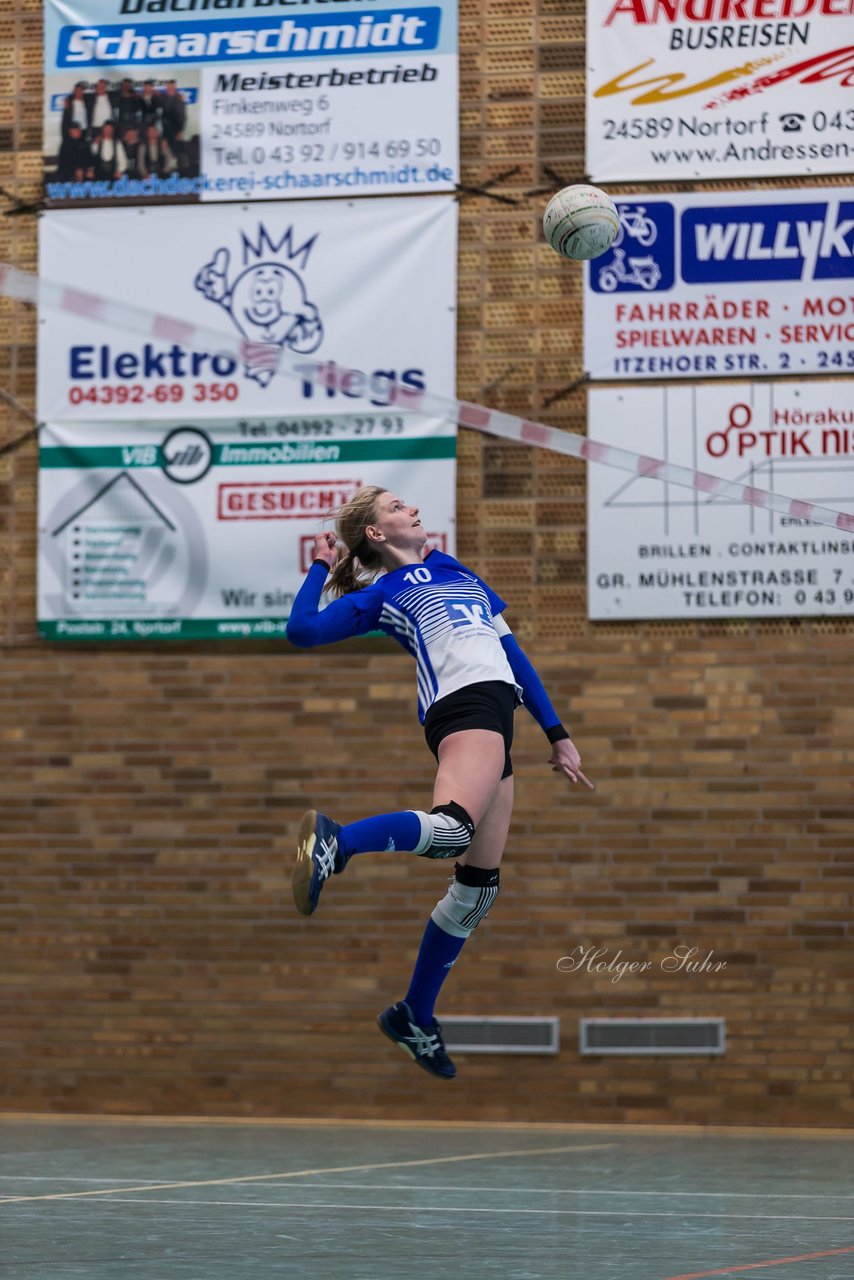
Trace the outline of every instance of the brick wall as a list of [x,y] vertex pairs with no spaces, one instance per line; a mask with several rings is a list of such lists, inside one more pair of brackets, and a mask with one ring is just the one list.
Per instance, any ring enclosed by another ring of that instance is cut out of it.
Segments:
[[[378,1037],[373,1016],[404,990],[424,920],[444,885],[447,869],[404,856],[358,859],[308,922],[290,906],[288,863],[295,824],[305,805],[319,802],[346,819],[428,801],[433,770],[414,717],[414,674],[406,656],[366,641],[308,655],[270,646],[49,647],[34,632],[36,454],[32,444],[0,460],[0,1108],[170,1113],[850,1125],[854,1117],[851,1031],[854,711],[854,625],[845,621],[588,624],[585,615],[584,472],[573,461],[460,433],[459,549],[513,605],[508,614],[571,726],[599,790],[592,796],[555,781],[540,732],[520,714],[515,759],[519,791],[499,903],[467,948],[448,984],[440,1013],[559,1014],[564,1038],[558,1058],[468,1058],[453,1087],[431,1081]],[[468,183],[518,169],[502,188],[519,203],[462,202],[459,352],[460,392],[579,431],[585,427],[582,393],[545,403],[581,372],[579,277],[537,239],[541,161],[571,178],[583,171],[582,0],[464,0],[462,16],[463,146]],[[40,0],[8,0],[0,17],[0,186],[23,201],[38,198],[41,97]],[[580,1015],[725,1015],[730,1045],[724,1059],[578,1059],[575,1036]],[[0,301],[0,387],[33,406],[34,316]],[[558,972],[557,961],[582,946],[652,966],[635,976]],[[0,217],[0,259],[35,267],[35,218],[27,213]],[[664,972],[660,962],[680,944],[727,966],[718,972]],[[28,424],[2,408],[2,439]]]

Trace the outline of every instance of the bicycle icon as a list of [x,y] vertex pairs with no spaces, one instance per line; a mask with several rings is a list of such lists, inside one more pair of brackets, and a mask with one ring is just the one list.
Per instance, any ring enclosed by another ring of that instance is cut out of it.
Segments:
[[650,247],[654,244],[657,237],[657,228],[655,222],[648,216],[645,205],[622,205],[619,209],[620,228],[614,242],[615,247],[620,246],[626,236],[636,240],[641,247]]

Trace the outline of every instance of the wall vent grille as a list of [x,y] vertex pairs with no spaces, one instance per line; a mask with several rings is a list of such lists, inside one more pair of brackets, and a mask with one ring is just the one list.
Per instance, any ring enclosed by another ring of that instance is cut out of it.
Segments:
[[723,1055],[726,1050],[726,1024],[723,1018],[702,1019],[628,1018],[589,1018],[581,1020],[579,1030],[579,1050],[581,1055]]
[[446,1046],[449,1052],[483,1053],[556,1054],[559,1048],[559,1017],[519,1017],[507,1016],[485,1017],[445,1016],[440,1019]]

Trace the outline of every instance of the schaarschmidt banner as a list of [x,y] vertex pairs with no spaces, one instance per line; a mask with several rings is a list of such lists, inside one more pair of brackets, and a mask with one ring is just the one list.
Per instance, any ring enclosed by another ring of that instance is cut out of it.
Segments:
[[597,379],[630,379],[854,373],[854,195],[848,187],[833,187],[677,194],[662,198],[645,195],[619,197],[620,231],[610,251],[586,265],[584,367]]
[[854,164],[854,0],[587,0],[587,172],[597,181],[706,179],[850,173]]
[[45,0],[44,192],[50,205],[116,202],[264,200],[388,194],[452,190],[458,181],[458,101],[457,0],[214,0]]
[[[40,274],[64,287],[65,309],[42,308],[38,330],[38,411],[43,421],[168,419],[180,412],[199,420],[248,413],[257,415],[372,412],[400,403],[402,393],[428,389],[442,396],[454,396],[457,202],[446,196],[213,206],[201,217],[194,206],[50,211],[40,219]],[[113,320],[106,324],[90,304],[93,296],[107,300]]]

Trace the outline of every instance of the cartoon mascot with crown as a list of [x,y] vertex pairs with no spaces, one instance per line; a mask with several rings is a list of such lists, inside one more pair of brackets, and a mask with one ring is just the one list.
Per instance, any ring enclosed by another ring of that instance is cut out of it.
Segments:
[[[298,249],[292,250],[292,227],[276,245],[272,242],[265,228],[260,226],[257,246],[242,233],[244,268],[230,285],[228,279],[230,256],[227,248],[221,247],[195,277],[194,286],[206,299],[219,305],[226,311],[245,340],[242,349],[245,374],[266,388],[273,379],[282,350],[287,349],[301,355],[312,354],[323,340],[323,326],[317,307],[309,300],[301,277],[293,267],[278,259],[287,258],[288,263],[297,262],[303,270],[317,236],[313,237]],[[252,257],[263,259],[249,266]]]

